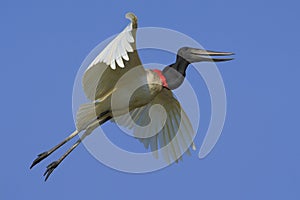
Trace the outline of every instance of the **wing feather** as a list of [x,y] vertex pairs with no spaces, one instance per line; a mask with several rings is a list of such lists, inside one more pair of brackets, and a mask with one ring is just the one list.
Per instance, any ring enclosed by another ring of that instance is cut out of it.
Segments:
[[84,91],[87,97],[91,100],[97,100],[112,91],[119,79],[126,73],[133,68],[137,67],[141,68],[141,72],[143,75],[146,73],[142,66],[138,53],[136,49],[136,41],[137,19],[132,13],[125,16],[131,20],[131,21],[120,34],[115,37],[96,57],[91,63],[85,72],[83,78],[82,83]]
[[[187,116],[177,100],[174,97],[171,91],[167,89],[163,89],[163,90],[151,103],[144,106],[136,109],[130,112],[131,118],[130,120],[126,119],[117,121],[119,124],[133,130],[134,134],[139,141],[143,143],[146,149],[150,149],[151,151],[155,151],[164,147],[170,144],[168,148],[164,148],[161,152],[161,155],[164,160],[169,163],[183,159],[181,155],[185,152],[189,154],[189,149],[192,142],[192,135],[194,132],[190,122]],[[142,129],[137,126],[146,126],[150,121],[149,113],[149,109],[155,104],[159,104],[165,108],[167,116],[165,124],[161,124],[165,121],[160,118],[161,114],[161,110],[154,111],[155,112],[155,119],[152,119],[150,126],[141,132]],[[155,157],[159,156],[157,152],[153,152]],[[152,135],[157,132],[155,136]],[[162,127],[160,131],[160,127]]]

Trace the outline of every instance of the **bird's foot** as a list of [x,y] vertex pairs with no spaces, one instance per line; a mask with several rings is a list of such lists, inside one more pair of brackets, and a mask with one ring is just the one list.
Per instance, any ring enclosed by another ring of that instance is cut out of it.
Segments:
[[55,161],[53,162],[47,166],[47,168],[44,174],[45,178],[45,180],[46,182],[48,178],[54,170],[60,163],[59,161]]
[[49,153],[48,152],[44,152],[40,154],[39,154],[37,158],[35,159],[30,167],[30,169],[36,165],[37,164],[44,159],[49,156]]

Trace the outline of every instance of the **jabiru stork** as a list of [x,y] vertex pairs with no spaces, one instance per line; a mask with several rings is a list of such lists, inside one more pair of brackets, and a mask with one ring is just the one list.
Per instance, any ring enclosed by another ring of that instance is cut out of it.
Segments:
[[[229,56],[234,54],[230,52],[222,52],[210,51],[188,47],[183,47],[178,50],[175,63],[165,67],[162,71],[155,69],[145,69],[142,64],[136,49],[136,33],[138,25],[136,16],[132,13],[127,13],[126,17],[131,21],[127,27],[107,45],[88,67],[84,74],[82,82],[85,95],[93,102],[81,105],[77,113],[76,120],[76,130],[61,142],[49,150],[38,155],[30,167],[31,168],[47,157],[81,132],[85,133],[57,160],[48,165],[44,175],[46,181],[55,168],[90,134],[99,126],[106,122],[124,116],[127,112],[132,117],[133,121],[141,125],[148,121],[148,113],[151,106],[157,104],[163,106],[166,112],[165,125],[159,124],[162,128],[158,131],[152,125],[144,136],[138,138],[145,146],[153,151],[168,144],[177,133],[182,135],[174,142],[170,151],[163,155],[166,160],[171,161],[176,161],[181,158],[182,154],[189,151],[190,148],[195,150],[195,146],[190,136],[193,130],[187,116],[174,96],[172,91],[180,86],[185,79],[187,67],[192,63],[199,62],[219,62],[232,60],[234,58],[211,58],[211,56]],[[119,122],[124,126],[133,129],[137,136],[140,128],[135,127],[130,120],[120,118]],[[183,123],[183,128],[179,129],[180,123]],[[188,145],[186,149],[182,152],[184,146]]]

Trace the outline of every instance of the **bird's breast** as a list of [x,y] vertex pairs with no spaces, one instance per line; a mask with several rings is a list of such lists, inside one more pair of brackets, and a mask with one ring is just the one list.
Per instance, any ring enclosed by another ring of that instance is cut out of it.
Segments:
[[160,71],[161,70],[147,70],[147,80],[148,86],[150,93],[151,93],[155,96],[161,91],[164,85],[163,76]]
[[111,103],[111,109],[118,112],[120,115],[129,110],[130,111],[134,109],[145,105],[151,102],[154,98],[163,88],[162,83],[160,77],[156,73],[151,70],[146,70],[142,73],[137,74],[133,73],[129,74],[121,79],[115,87],[116,87],[115,91],[112,94],[110,99]]

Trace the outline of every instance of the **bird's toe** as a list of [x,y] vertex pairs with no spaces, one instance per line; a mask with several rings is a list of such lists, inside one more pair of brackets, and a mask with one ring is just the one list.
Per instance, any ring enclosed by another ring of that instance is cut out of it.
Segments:
[[46,182],[48,178],[54,170],[59,164],[59,161],[55,161],[53,162],[47,166],[47,168],[43,176],[45,176],[45,180]]

